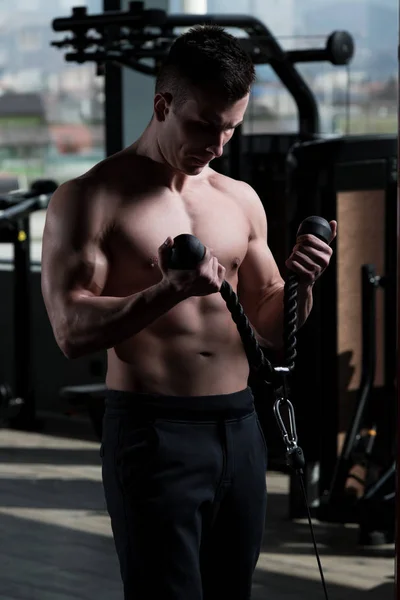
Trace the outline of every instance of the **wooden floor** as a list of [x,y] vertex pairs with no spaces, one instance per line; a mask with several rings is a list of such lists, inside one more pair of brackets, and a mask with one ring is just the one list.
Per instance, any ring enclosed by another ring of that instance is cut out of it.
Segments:
[[[2,429],[0,433],[0,600],[122,600],[118,567],[102,492],[98,442],[57,435],[23,433]],[[277,473],[268,473],[269,501],[268,521],[265,533],[265,541],[254,579],[253,600],[325,600],[307,522],[287,520],[287,477]],[[330,600],[394,600],[394,548],[390,546],[363,551],[357,547],[357,531],[354,527],[334,526],[315,522],[316,534]]]

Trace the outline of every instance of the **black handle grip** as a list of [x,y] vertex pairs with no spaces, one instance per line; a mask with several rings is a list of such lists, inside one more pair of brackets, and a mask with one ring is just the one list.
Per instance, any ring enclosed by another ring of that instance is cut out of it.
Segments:
[[42,194],[52,194],[58,189],[58,184],[53,180],[39,179],[32,182],[30,190],[31,193],[38,196]]
[[[196,237],[190,234],[181,234],[174,238],[174,245],[170,250],[170,255],[167,262],[169,269],[194,269],[204,257],[205,253],[205,247]],[[329,223],[321,217],[315,216],[311,216],[304,220],[300,226],[297,235],[312,234],[324,241],[328,244],[331,237],[331,229]]]
[[167,263],[169,269],[180,269],[178,270],[194,269],[201,261],[204,257],[205,253],[205,247],[196,237],[190,234],[181,234],[174,238],[174,245],[170,250],[170,254]]
[[317,237],[326,243],[329,243],[332,234],[330,225],[324,218],[317,216],[310,216],[303,221],[298,229],[297,236],[308,234],[311,234]]

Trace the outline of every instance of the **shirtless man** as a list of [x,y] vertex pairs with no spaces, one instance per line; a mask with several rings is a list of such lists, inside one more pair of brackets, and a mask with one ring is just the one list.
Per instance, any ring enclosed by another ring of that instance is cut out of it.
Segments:
[[[55,338],[66,357],[73,359],[107,348],[108,361],[106,406],[101,449],[103,482],[126,600],[246,600],[250,597],[252,577],[262,542],[266,504],[266,448],[248,385],[249,367],[237,328],[219,292],[223,279],[231,284],[258,336],[272,347],[282,346],[283,282],[267,243],[267,220],[261,201],[250,186],[217,173],[208,164],[219,155],[243,119],[254,79],[254,66],[234,37],[219,28],[206,26],[191,29],[176,40],[156,82],[153,117],[140,138],[129,147],[99,163],[87,173],[59,187],[48,208],[43,240],[42,291]],[[331,247],[312,236],[300,237],[286,265],[299,275],[298,326],[304,323],[312,307],[312,285],[329,264]],[[194,234],[208,249],[199,268],[188,271],[168,271],[167,258],[174,237],[182,233]],[[332,221],[332,240],[336,234],[336,223]]]

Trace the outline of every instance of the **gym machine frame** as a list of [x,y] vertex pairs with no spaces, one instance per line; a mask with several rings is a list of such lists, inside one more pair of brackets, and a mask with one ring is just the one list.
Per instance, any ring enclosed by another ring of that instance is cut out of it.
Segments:
[[[395,478],[396,466],[394,458],[394,447],[392,451],[385,450],[385,460],[382,460],[382,449],[378,458],[374,452],[374,445],[382,445],[382,438],[387,436],[388,432],[380,430],[381,418],[377,409],[377,400],[372,396],[376,367],[376,298],[378,290],[385,291],[388,281],[387,277],[377,275],[374,264],[362,264],[361,269],[362,311],[362,357],[361,376],[356,403],[334,471],[329,489],[325,490],[315,514],[322,521],[359,523],[359,544],[366,545],[386,544],[394,542],[395,520]],[[364,486],[363,492],[359,497],[346,486],[346,482],[353,478]],[[351,471],[355,465],[361,466],[365,472],[364,481]],[[383,462],[382,471],[377,477],[374,472],[376,465]],[[386,400],[390,404],[390,392]]]
[[[313,94],[307,83],[295,67],[295,63],[316,62],[328,61],[335,65],[348,65],[354,54],[354,42],[351,35],[344,31],[335,31],[328,37],[325,48],[285,51],[264,23],[252,16],[236,14],[208,14],[204,15],[188,14],[180,14],[168,15],[165,11],[157,9],[144,9],[144,2],[130,2],[128,11],[107,11],[101,14],[92,15],[87,13],[86,7],[73,7],[71,17],[57,18],[53,20],[52,27],[55,32],[71,31],[73,36],[51,44],[58,48],[69,48],[74,51],[65,53],[65,61],[78,63],[91,62],[96,63],[99,74],[103,74],[106,63],[127,67],[143,74],[155,76],[175,37],[173,30],[193,26],[199,23],[219,25],[226,28],[236,28],[246,32],[249,38],[239,38],[240,43],[249,54],[255,65],[269,64],[282,84],[292,96],[297,107],[299,119],[299,134],[302,139],[309,139],[319,132],[319,117],[317,104]],[[232,151],[232,172],[237,173],[240,167],[239,154]],[[237,131],[231,143],[240,138]]]
[[[131,2],[127,11],[109,11],[94,15],[88,14],[86,7],[73,7],[71,16],[53,19],[52,26],[55,32],[71,31],[73,35],[60,41],[54,41],[50,44],[61,49],[71,49],[65,55],[65,61],[78,63],[93,62],[97,65],[98,74],[104,74],[107,64],[123,66],[144,74],[155,76],[175,37],[174,29],[190,27],[199,23],[219,25],[226,28],[237,28],[247,33],[248,38],[238,38],[241,44],[251,57],[255,65],[269,64],[282,84],[292,96],[298,109],[299,125],[298,140],[312,140],[319,131],[319,115],[315,98],[307,83],[296,68],[294,63],[327,61],[335,65],[347,65],[354,55],[354,43],[351,35],[344,31],[334,32],[328,37],[325,48],[285,51],[263,22],[249,15],[211,15],[179,14],[169,15],[163,10],[145,10],[143,2]],[[98,412],[99,399],[104,396],[105,386],[100,384],[68,386],[61,389],[60,396],[76,408],[86,405],[97,433],[101,427],[101,416]],[[228,146],[229,174],[240,178],[242,149],[242,136],[240,126]]]
[[[377,289],[368,287],[375,281],[366,282],[367,274],[371,275],[373,267],[364,266],[361,272],[363,313],[362,320],[362,371],[355,411],[349,427],[341,456],[337,455],[338,416],[337,411],[338,385],[336,335],[338,324],[335,303],[339,292],[337,288],[337,256],[334,252],[329,270],[324,274],[324,285],[318,290],[317,313],[313,314],[305,341],[299,331],[299,366],[295,379],[294,388],[300,399],[309,389],[309,409],[318,419],[323,409],[323,421],[333,424],[320,439],[320,473],[317,489],[308,489],[315,516],[323,521],[342,522],[359,522],[367,530],[367,514],[369,510],[378,515],[376,500],[378,491],[383,498],[391,484],[391,466],[364,494],[355,507],[339,505],[346,470],[358,443],[358,436],[367,404],[374,403],[371,394],[374,380],[375,346],[375,329],[374,300]],[[379,136],[353,136],[346,138],[310,141],[293,147],[288,158],[290,169],[290,200],[296,207],[294,224],[311,212],[327,211],[335,220],[337,208],[337,194],[341,192],[381,190],[384,196],[384,273],[379,282],[384,298],[384,361],[383,384],[378,391],[383,394],[389,404],[394,402],[396,370],[396,332],[393,325],[396,321],[396,280],[397,264],[395,248],[396,242],[397,180],[397,136],[383,135]],[[305,453],[311,463],[319,458],[315,455],[313,429],[305,420],[299,427],[304,444]],[[291,517],[298,518],[304,515],[302,506],[297,503],[298,491],[294,488],[291,494]],[[311,345],[316,348],[312,364],[305,349]],[[318,398],[324,398],[323,407],[312,402]],[[328,351],[319,351],[323,342],[327,343]],[[375,520],[379,526],[385,519]],[[323,324],[323,333],[317,323]],[[389,508],[391,499],[387,497]]]
[[32,381],[31,362],[31,289],[30,214],[37,210],[46,209],[53,193],[58,187],[55,182],[48,180],[38,180],[33,182],[29,191],[18,191],[0,197],[0,243],[13,244],[14,288],[13,292],[14,306],[13,314],[14,350],[14,385],[4,382],[0,383],[0,419],[12,427],[27,430],[37,430],[38,424],[36,417],[36,405]]

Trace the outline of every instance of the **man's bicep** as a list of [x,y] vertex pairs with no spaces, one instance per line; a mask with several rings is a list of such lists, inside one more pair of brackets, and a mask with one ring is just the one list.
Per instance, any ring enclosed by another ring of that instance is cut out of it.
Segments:
[[284,283],[275,260],[269,247],[266,240],[258,237],[249,242],[247,253],[240,267],[238,275],[238,296],[246,314],[252,323],[256,324],[259,309],[263,302],[278,289],[283,289]]
[[240,267],[238,277],[238,296],[245,311],[251,322],[255,325],[259,308],[265,300],[277,290],[284,288],[284,283],[273,255],[268,245],[268,225],[265,210],[259,197],[251,187],[245,184],[244,188],[247,202],[246,206],[250,227],[250,236],[247,253]]
[[96,218],[87,204],[86,199],[73,182],[63,187],[58,195],[53,197],[47,212],[43,236],[42,257],[42,291],[46,305],[52,304],[57,305],[68,300],[69,296],[76,292],[94,293],[104,285],[107,268],[107,260],[98,246],[99,237],[96,232]]

